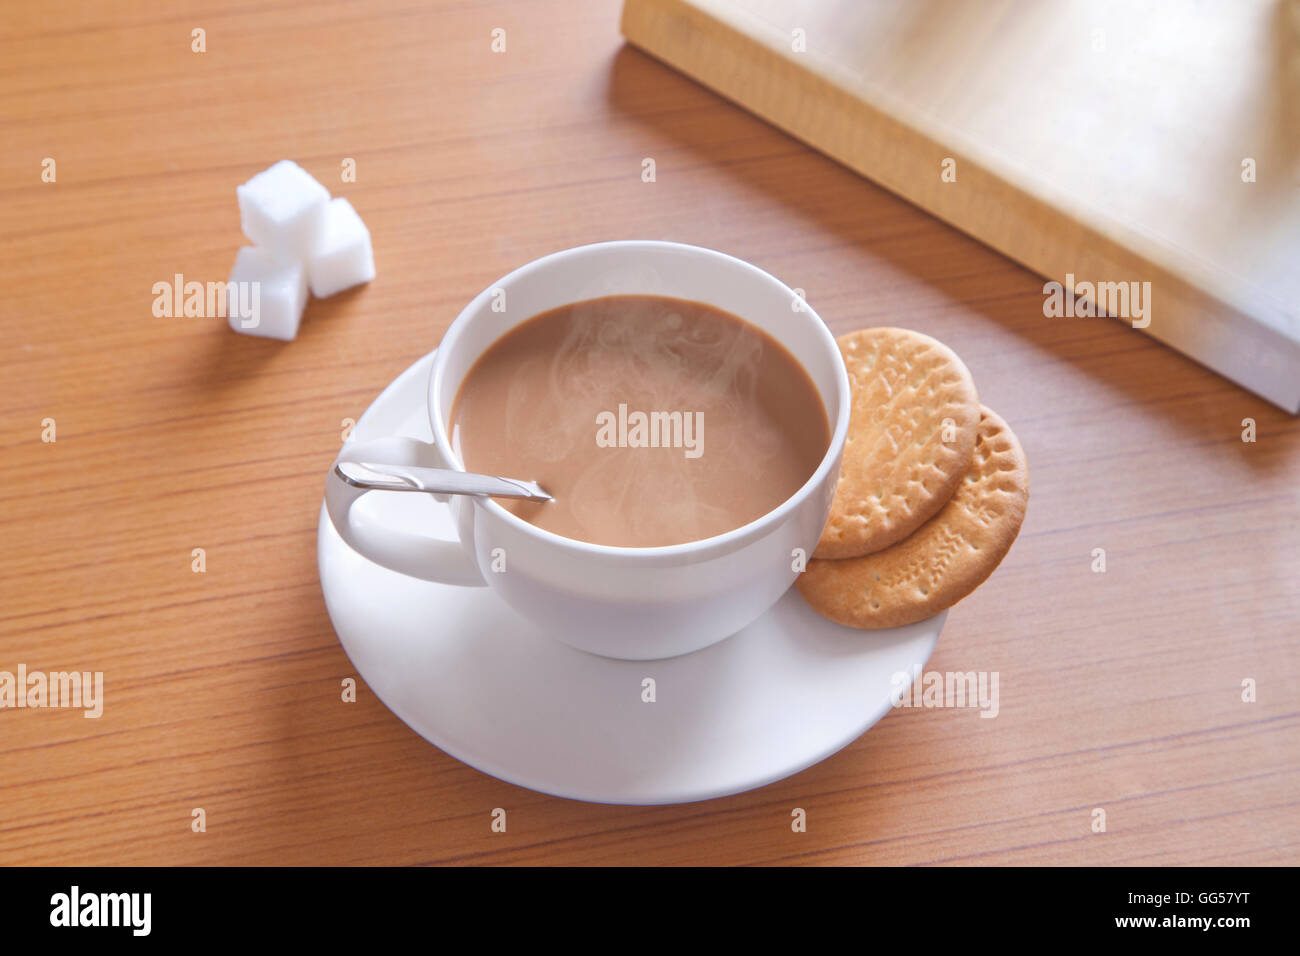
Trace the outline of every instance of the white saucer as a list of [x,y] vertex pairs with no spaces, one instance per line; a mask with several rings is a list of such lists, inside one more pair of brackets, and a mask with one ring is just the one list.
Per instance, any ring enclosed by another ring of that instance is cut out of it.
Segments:
[[[936,644],[946,612],[913,626],[865,633],[828,622],[809,609],[793,588],[763,618],[719,644],[689,655],[660,661],[619,661],[583,653],[546,636],[484,588],[461,588],[418,581],[372,564],[344,544],[322,506],[318,535],[318,563],[327,609],[344,649],[371,690],[411,728],[451,756],[495,777],[530,789],[574,799],[615,804],[666,804],[709,799],[765,785],[809,767],[849,744],[889,712],[893,675],[923,668]],[[356,441],[398,434],[430,440],[425,399],[432,352],[411,366],[377,398],[353,430]],[[372,492],[356,504],[395,526],[418,525],[452,539],[450,511],[428,495]],[[655,703],[643,702],[643,681],[655,680]]]

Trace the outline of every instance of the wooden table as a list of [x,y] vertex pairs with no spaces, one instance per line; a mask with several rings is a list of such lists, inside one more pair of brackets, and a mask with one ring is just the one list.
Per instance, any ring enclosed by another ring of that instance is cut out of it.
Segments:
[[[64,709],[0,710],[0,863],[170,864],[421,863],[976,863],[1297,863],[1300,859],[1300,650],[1300,423],[1113,319],[1044,319],[1041,280],[621,43],[616,2],[246,4],[228,14],[194,3],[112,5],[57,0],[13,8],[0,28],[0,324],[4,389],[0,405],[0,670],[100,670],[106,675],[101,719]],[[433,346],[465,301],[500,275],[539,255],[587,241],[658,237],[712,246],[749,260],[800,288],[836,331],[901,323],[943,338],[968,361],[985,402],[1013,423],[1029,455],[1034,495],[1020,540],[993,579],[953,611],[929,669],[1000,673],[1000,715],[988,721],[971,709],[903,709],[817,767],[760,790],[707,803],[650,809],[580,804],[515,788],[462,765],[421,740],[362,685],[355,705],[340,702],[340,682],[353,674],[327,619],[315,570],[316,525],[324,474],[346,426],[395,375]],[[280,157],[294,158],[356,206],[373,232],[379,276],[369,287],[311,304],[296,342],[237,337],[220,318],[155,318],[154,282],[225,280],[241,237],[233,187]],[[491,832],[494,807],[508,808],[508,832]],[[807,810],[807,833],[791,832],[792,808]],[[192,832],[193,809],[204,808],[207,832]],[[495,27],[505,28],[506,52],[491,51]],[[194,29],[205,29],[206,53],[192,52]],[[656,181],[642,181],[643,158],[655,159]],[[340,180],[346,158],[356,160],[356,182]],[[41,181],[45,158],[55,159],[56,181]],[[1242,442],[1245,418],[1254,419],[1258,440]]]

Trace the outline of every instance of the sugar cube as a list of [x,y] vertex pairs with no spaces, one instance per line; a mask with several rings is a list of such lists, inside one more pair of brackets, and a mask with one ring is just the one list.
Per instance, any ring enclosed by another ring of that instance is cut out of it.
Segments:
[[330,200],[328,190],[297,164],[283,159],[236,188],[243,232],[254,243],[276,253],[283,259],[305,259],[316,246]]
[[227,292],[227,311],[229,324],[236,332],[286,340],[293,339],[296,335],[307,298],[306,272],[301,262],[283,258],[258,246],[244,246],[238,250]]
[[352,286],[372,280],[376,275],[369,230],[346,198],[335,198],[329,204],[317,244],[307,261],[307,271],[312,294],[319,298],[327,297]]

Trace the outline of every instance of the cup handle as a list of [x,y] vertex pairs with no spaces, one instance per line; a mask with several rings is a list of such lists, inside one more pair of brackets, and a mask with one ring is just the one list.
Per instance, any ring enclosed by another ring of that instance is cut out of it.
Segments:
[[[437,583],[465,586],[486,586],[485,581],[461,542],[444,540],[379,524],[352,513],[352,505],[371,490],[351,486],[337,474],[334,466],[341,462],[365,462],[438,468],[449,467],[439,450],[433,444],[406,437],[390,437],[346,445],[330,468],[326,483],[325,499],[328,513],[341,538],[357,553],[386,568],[416,578]],[[449,502],[448,495],[432,495],[445,504]]]

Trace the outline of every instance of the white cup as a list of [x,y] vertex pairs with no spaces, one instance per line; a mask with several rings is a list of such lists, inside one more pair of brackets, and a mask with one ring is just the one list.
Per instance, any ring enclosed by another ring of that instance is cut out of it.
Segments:
[[[351,506],[367,491],[347,484],[331,468],[326,487],[327,510],[340,535],[353,549],[386,568],[429,581],[466,586],[489,585],[511,606],[560,641],[595,654],[629,660],[658,659],[696,651],[726,638],[761,616],[796,580],[799,555],[811,555],[830,512],[849,421],[851,390],[836,340],[816,313],[786,285],[757,267],[716,251],[672,242],[618,241],[588,245],[548,255],[514,271],[478,295],[449,327],[437,352],[427,390],[433,444],[399,436],[346,445],[337,461],[365,461],[465,470],[449,439],[449,415],[459,387],[477,358],[512,327],[540,313],[567,304],[609,295],[650,294],[703,302],[741,317],[779,341],[803,367],[818,391],[831,426],[831,445],[814,473],[794,495],[759,519],[715,537],[669,546],[641,548],[604,546],[563,537],[528,523],[489,498],[451,496],[458,542],[369,522]],[[736,482],[763,481],[737,460]]]

